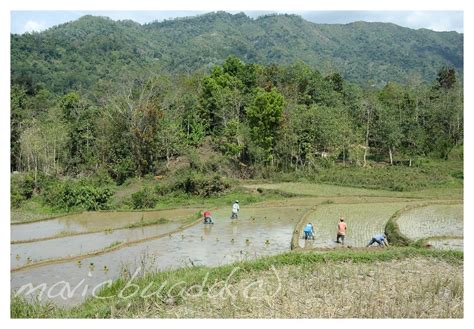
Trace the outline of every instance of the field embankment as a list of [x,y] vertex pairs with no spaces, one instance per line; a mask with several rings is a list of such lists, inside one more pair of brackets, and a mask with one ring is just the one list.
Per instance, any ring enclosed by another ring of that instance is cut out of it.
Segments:
[[145,317],[168,318],[386,318],[463,318],[463,253],[411,248],[391,248],[377,251],[357,250],[343,250],[328,252],[295,252],[212,268],[201,267],[185,268],[173,271],[144,274],[130,281],[130,277],[125,276],[104,289],[98,294],[106,299],[89,299],[83,304],[69,309],[37,303],[29,304],[19,298],[13,297],[11,311],[12,318],[124,318]]

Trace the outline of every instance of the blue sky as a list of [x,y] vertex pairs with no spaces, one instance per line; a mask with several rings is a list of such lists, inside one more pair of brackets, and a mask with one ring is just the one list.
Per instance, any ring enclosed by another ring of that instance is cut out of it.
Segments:
[[[297,14],[310,21],[318,23],[348,23],[356,21],[383,22],[388,22],[407,27],[416,29],[421,28],[425,28],[437,31],[455,31],[464,33],[463,11],[297,11],[285,11],[285,13],[292,13]],[[145,23],[157,20],[171,19],[176,17],[191,16],[202,14],[208,11],[11,11],[11,33],[20,33],[36,31],[41,31],[53,26],[77,19],[84,15],[88,15],[106,16],[115,20],[124,19],[130,19],[139,23]],[[249,16],[254,18],[265,14],[278,12],[282,11],[243,11]]]

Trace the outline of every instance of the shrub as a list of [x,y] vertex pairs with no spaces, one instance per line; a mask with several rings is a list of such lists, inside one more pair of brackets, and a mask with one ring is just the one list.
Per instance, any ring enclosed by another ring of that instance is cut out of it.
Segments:
[[34,179],[31,174],[15,174],[11,176],[11,205],[14,209],[20,207],[22,203],[32,197],[35,189],[35,184]]
[[223,179],[220,175],[216,174],[212,176],[206,176],[193,172],[191,172],[176,183],[176,188],[190,195],[195,195],[199,196],[208,197],[213,195],[217,195],[223,192],[229,188],[230,184]]
[[135,173],[135,165],[132,159],[130,158],[126,158],[121,160],[110,169],[109,172],[110,175],[118,185],[122,185],[127,179],[128,178],[133,177]]
[[108,170],[100,169],[94,172],[87,180],[91,185],[100,186],[114,185],[115,183],[114,181],[107,171]]
[[137,192],[132,194],[132,205],[133,209],[154,208],[156,204],[157,201],[157,197],[155,193],[150,187],[146,186],[141,189],[141,190]]
[[47,187],[43,194],[43,198],[44,202],[54,207],[68,211],[72,209],[97,210],[108,208],[108,202],[112,193],[108,187],[103,187],[91,185],[85,180],[67,180],[62,182],[58,182]]
[[10,198],[11,206],[13,208],[19,208],[24,201],[26,200],[22,194],[15,188],[12,186]]
[[463,178],[463,171],[461,170],[457,170],[452,172],[451,171],[450,175],[455,178],[460,179],[462,180]]

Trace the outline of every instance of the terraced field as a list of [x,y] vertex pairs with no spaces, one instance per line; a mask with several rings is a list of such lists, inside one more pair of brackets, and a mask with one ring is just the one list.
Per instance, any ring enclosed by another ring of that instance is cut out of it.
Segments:
[[425,241],[434,248],[438,249],[447,250],[454,250],[463,251],[463,239],[461,238],[432,238]]
[[304,248],[335,247],[339,245],[335,243],[337,231],[337,226],[340,217],[344,217],[347,225],[347,230],[345,242],[345,246],[358,247],[364,247],[375,233],[383,233],[386,224],[392,214],[410,204],[409,202],[394,202],[392,203],[373,203],[351,204],[327,204],[318,206],[312,213],[308,215],[304,224],[311,222],[315,227],[315,240],[307,240],[300,239],[299,246]]
[[190,208],[179,209],[152,211],[121,211],[87,212],[69,215],[53,219],[43,221],[13,225],[11,227],[11,242],[50,238],[85,233],[91,233],[122,228],[138,223],[142,220],[146,221],[163,218],[170,221],[180,221],[196,213],[200,209]]
[[[296,245],[303,248],[334,248],[340,246],[335,243],[338,221],[341,216],[346,219],[347,227],[346,246],[364,247],[374,234],[383,232],[387,222],[394,213],[408,205],[419,205],[427,200],[393,192],[346,188],[314,184],[283,183],[271,185],[256,185],[250,188],[266,187],[282,189],[287,192],[297,193],[302,196],[262,202],[251,205],[242,205],[238,220],[230,220],[230,206],[212,210],[215,225],[205,225],[196,220],[196,211],[205,209],[186,208],[156,211],[132,212],[90,212],[26,224],[11,225],[12,240],[11,251],[11,284],[13,291],[27,284],[51,286],[64,279],[73,287],[82,282],[88,286],[85,293],[65,301],[53,297],[58,304],[73,305],[84,300],[94,286],[107,280],[121,277],[124,269],[133,274],[135,269],[145,267],[153,271],[192,266],[214,266],[286,252],[294,245],[295,229],[299,230]],[[448,249],[462,249],[462,225],[462,205],[446,205],[418,208],[403,214],[399,220],[401,230],[406,230],[408,235],[414,232],[430,239],[429,243],[436,247]],[[311,222],[315,225],[316,237],[314,241],[301,240],[301,225]],[[167,219],[161,224],[133,228],[135,224],[157,218]],[[437,227],[426,230],[432,223],[436,223]],[[194,222],[188,219],[194,215]]]
[[29,264],[50,259],[54,259],[66,257],[72,257],[102,250],[117,245],[133,241],[140,240],[167,233],[177,229],[181,226],[179,222],[175,222],[130,229],[123,229],[106,232],[93,233],[85,235],[70,236],[29,243],[20,243],[11,245],[11,267],[12,269]]
[[454,205],[431,205],[410,210],[404,213],[398,218],[397,222],[400,228],[400,232],[410,239],[415,240],[433,237],[463,237],[463,204],[456,204]]
[[[12,286],[14,290],[28,283],[53,285],[59,280],[65,280],[74,286],[85,280],[90,287],[86,294],[91,294],[91,289],[105,280],[119,278],[125,266],[133,273],[137,268],[145,266],[153,270],[160,270],[199,265],[214,266],[288,251],[294,227],[307,208],[301,207],[279,207],[275,208],[255,207],[243,207],[237,220],[230,220],[230,208],[223,208],[212,212],[215,225],[205,225],[201,223],[188,228],[186,230],[136,244],[131,244],[119,249],[95,256],[89,256],[71,261],[58,261],[22,269],[12,273]],[[71,305],[78,303],[84,299],[83,295],[77,294],[67,301],[55,299],[58,303]],[[41,251],[40,241],[28,244],[30,248],[38,247]],[[69,245],[69,239],[77,237],[68,237],[61,241],[63,246]],[[88,239],[90,235],[80,235],[81,239]],[[39,251],[39,257],[43,257]]]

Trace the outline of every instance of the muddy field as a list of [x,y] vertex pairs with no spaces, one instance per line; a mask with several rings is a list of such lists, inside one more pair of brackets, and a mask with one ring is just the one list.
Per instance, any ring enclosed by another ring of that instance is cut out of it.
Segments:
[[[24,284],[31,282],[35,285],[45,283],[50,286],[66,278],[69,283],[74,286],[84,280],[89,287],[88,295],[93,286],[107,280],[119,277],[126,267],[132,274],[138,267],[157,270],[199,265],[214,266],[269,255],[277,254],[289,250],[292,233],[295,225],[306,208],[293,207],[277,208],[271,210],[264,208],[249,208],[241,210],[238,220],[230,220],[230,209],[220,209],[213,212],[214,225],[197,224],[181,232],[158,239],[126,247],[97,256],[84,258],[79,261],[63,262],[32,268],[12,273],[12,289],[18,288]],[[60,304],[76,304],[85,298],[81,295],[76,295],[66,301],[55,299]]]
[[172,221],[180,221],[196,213],[199,209],[188,208],[180,209],[152,211],[132,211],[121,211],[87,212],[65,216],[53,219],[37,222],[14,225],[11,226],[11,241],[25,241],[35,239],[42,239],[52,237],[59,237],[63,235],[71,235],[79,233],[112,230],[122,228],[132,224],[138,223],[142,220],[150,220],[162,218]]
[[79,235],[29,243],[11,244],[11,268],[14,269],[21,266],[45,260],[76,256],[102,250],[118,244],[144,239],[174,231],[180,227],[180,222],[168,223],[130,229],[121,229],[108,232],[93,233],[85,235]]
[[332,204],[318,206],[307,218],[306,222],[311,222],[315,227],[315,240],[306,240],[302,239],[302,232],[300,235],[300,247],[306,248],[333,247],[340,246],[336,243],[337,227],[340,217],[344,217],[347,226],[347,230],[345,240],[345,245],[352,247],[364,247],[375,233],[384,233],[385,225],[393,213],[403,208],[410,203],[404,202],[393,203]]
[[463,237],[463,204],[458,204],[456,205],[431,205],[410,210],[402,214],[397,220],[401,233],[413,240],[434,237]]
[[[62,305],[75,305],[90,295],[94,287],[108,280],[120,277],[125,271],[132,275],[136,269],[161,270],[193,266],[216,266],[289,251],[294,231],[298,224],[304,221],[312,222],[316,229],[316,239],[312,241],[298,240],[300,248],[339,247],[335,242],[337,223],[341,216],[345,218],[348,228],[345,246],[364,247],[373,234],[383,232],[388,219],[397,211],[408,205],[421,203],[421,199],[404,197],[396,193],[315,185],[301,184],[299,192],[306,195],[311,189],[316,196],[291,198],[263,202],[251,205],[242,205],[238,220],[230,220],[230,206],[213,210],[211,214],[216,224],[206,225],[199,221],[183,229],[184,223],[190,224],[189,218],[204,209],[182,209],[142,212],[90,212],[27,224],[12,225],[11,266],[11,286],[14,291],[26,284],[53,286],[58,282],[65,281],[72,287],[82,285],[85,289],[65,300],[55,296],[50,299]],[[457,234],[462,233],[462,206],[419,208],[400,217],[402,224],[406,221],[413,231],[420,232],[427,224],[413,218],[429,217],[429,221],[448,226]],[[164,218],[169,221],[163,224],[124,229],[128,225],[156,218]],[[451,242],[437,239],[432,245],[436,247],[459,249],[459,241]],[[274,185],[287,190],[298,190],[298,185],[287,183]],[[454,229],[451,221],[445,218],[454,218],[459,224],[459,213],[461,226]],[[44,239],[36,242],[22,243],[18,240]],[[86,254],[101,250],[95,256]],[[446,235],[447,231],[438,231]]]
[[445,250],[454,250],[463,251],[464,246],[463,243],[463,239],[461,238],[434,238],[432,239],[428,239],[426,242],[427,244],[432,246],[433,248]]

